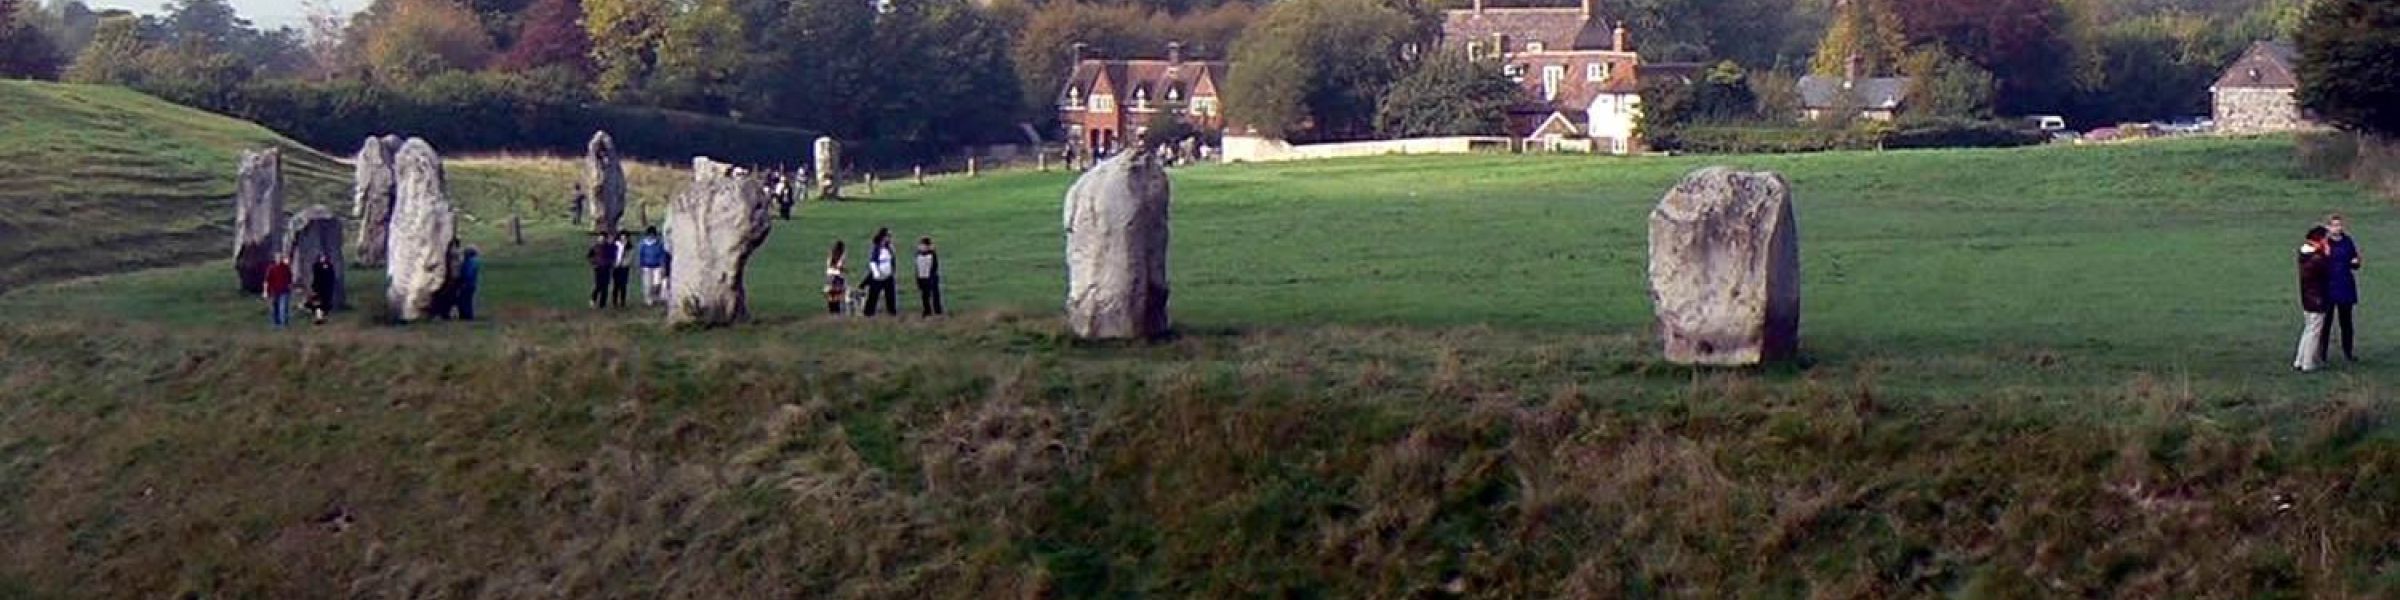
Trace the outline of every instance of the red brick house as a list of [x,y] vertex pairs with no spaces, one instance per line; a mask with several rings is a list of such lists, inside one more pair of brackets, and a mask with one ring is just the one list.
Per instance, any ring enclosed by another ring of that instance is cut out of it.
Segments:
[[1218,91],[1230,65],[1222,61],[1184,60],[1179,44],[1169,44],[1166,59],[1078,59],[1058,96],[1060,119],[1069,140],[1082,153],[1112,154],[1139,140],[1161,113],[1171,115],[1200,131],[1223,131],[1224,117]]
[[1463,49],[1471,59],[1497,61],[1511,80],[1518,83],[1523,94],[1508,116],[1509,133],[1530,148],[1628,153],[1640,148],[1633,130],[1640,110],[1639,83],[1641,60],[1622,25],[1606,26],[1598,13],[1595,0],[1585,0],[1576,8],[1486,8],[1481,0],[1476,0],[1472,8],[1445,12],[1442,42],[1445,47]]

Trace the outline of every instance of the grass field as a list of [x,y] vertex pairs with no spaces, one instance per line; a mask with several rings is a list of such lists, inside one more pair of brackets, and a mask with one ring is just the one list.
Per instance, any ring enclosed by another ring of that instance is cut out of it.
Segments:
[[[532,158],[454,163],[470,241],[487,249],[486,322],[387,327],[360,320],[272,333],[218,262],[77,281],[0,294],[0,596],[1131,597],[2387,597],[2400,592],[2398,411],[2386,385],[2400,368],[2377,305],[2379,240],[2400,238],[2393,208],[2348,186],[2300,178],[2288,139],[2249,139],[2077,148],[1710,158],[1442,157],[1196,168],[1175,172],[1173,340],[1152,344],[1079,344],[1060,332],[1059,200],[1068,174],[1017,173],[884,186],[867,201],[809,205],[775,229],[749,277],[757,324],[674,333],[645,311],[590,312],[578,233],[554,211],[572,167]],[[1646,211],[1683,172],[1715,163],[1783,171],[1797,187],[1804,270],[1804,363],[1762,370],[1689,370],[1655,361],[1642,276]],[[818,260],[834,238],[857,244],[882,225],[941,239],[954,319],[869,322],[815,316]],[[2348,212],[2368,254],[2361,363],[2306,377],[2288,372],[2296,315],[2289,251],[2311,220]],[[536,216],[527,246],[506,244],[498,224],[512,207]],[[636,198],[672,194],[675,172],[638,168]],[[354,277],[354,297],[379,298],[379,275]]]

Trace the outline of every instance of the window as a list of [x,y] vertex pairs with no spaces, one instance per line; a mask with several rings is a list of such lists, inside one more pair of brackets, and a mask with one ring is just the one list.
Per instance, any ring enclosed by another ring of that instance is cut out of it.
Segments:
[[1134,96],[1134,110],[1143,110],[1148,108],[1148,98],[1149,96],[1147,87],[1141,87],[1136,89]]
[[1561,65],[1548,65],[1543,68],[1542,82],[1545,101],[1551,101],[1555,100],[1565,77],[1565,67]]
[[1526,48],[1528,52],[1538,53],[1545,51],[1545,45],[1541,42],[1529,42]]
[[1216,109],[1216,97],[1197,97],[1192,100],[1191,107],[1191,112],[1196,115],[1205,116],[1214,116]]
[[1610,78],[1613,74],[1613,64],[1605,62],[1596,62],[1587,64],[1586,73],[1588,81],[1595,82],[1601,82]]
[[1085,104],[1079,89],[1071,87],[1068,91],[1067,101],[1065,105],[1071,107],[1081,107]]
[[1509,64],[1504,67],[1504,75],[1513,80],[1521,80],[1524,76],[1525,66],[1521,64]]
[[1482,56],[1482,51],[1483,47],[1481,42],[1469,42],[1467,45],[1467,55],[1470,60],[1480,60]]
[[1115,112],[1116,108],[1113,96],[1104,94],[1091,95],[1089,111],[1097,113],[1111,113]]

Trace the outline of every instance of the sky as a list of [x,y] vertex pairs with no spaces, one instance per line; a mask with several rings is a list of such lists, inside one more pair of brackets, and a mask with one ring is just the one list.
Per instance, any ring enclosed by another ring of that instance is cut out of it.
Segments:
[[[298,29],[305,29],[305,13],[303,0],[229,0],[239,14],[260,28],[265,29],[288,26]],[[113,8],[130,10],[142,14],[158,14],[167,0],[85,0],[86,4],[97,10]],[[347,15],[365,7],[370,0],[325,0],[326,3]]]

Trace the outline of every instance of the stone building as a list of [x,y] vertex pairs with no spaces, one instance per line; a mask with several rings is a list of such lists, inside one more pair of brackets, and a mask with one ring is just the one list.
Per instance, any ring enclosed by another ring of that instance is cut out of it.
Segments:
[[2219,133],[2243,135],[2313,128],[2318,125],[2299,105],[2296,95],[2299,84],[2296,71],[2297,53],[2291,46],[2279,42],[2261,41],[2255,43],[2227,69],[2210,89],[2213,96],[2213,116]]

